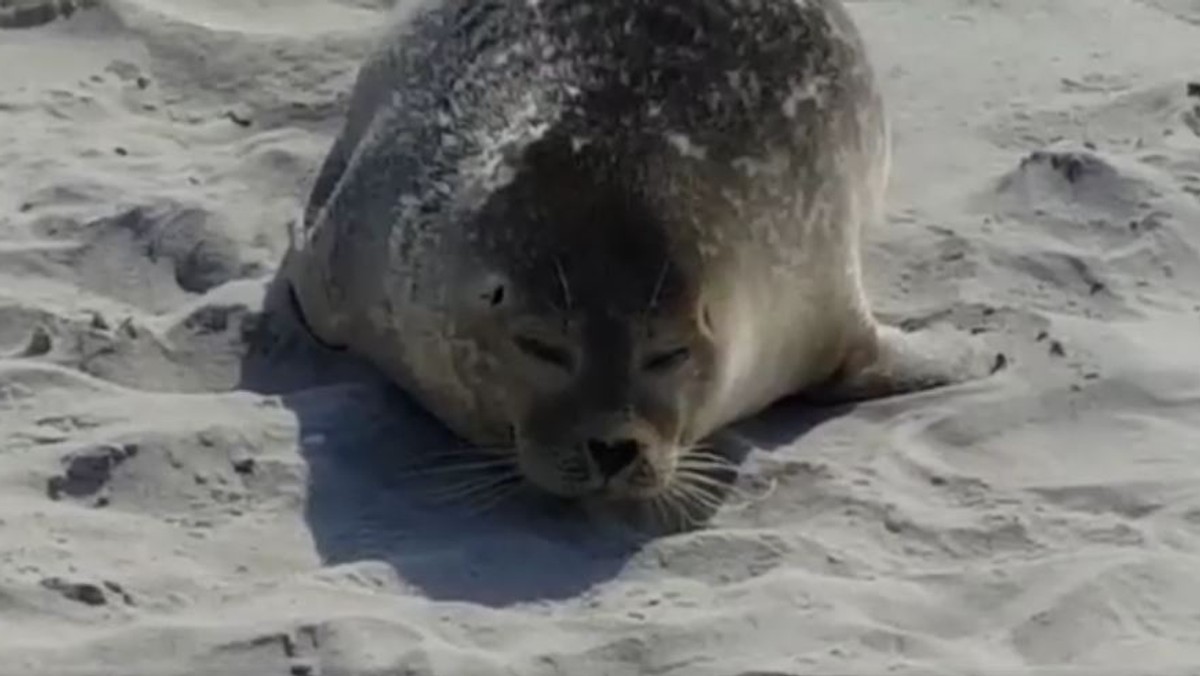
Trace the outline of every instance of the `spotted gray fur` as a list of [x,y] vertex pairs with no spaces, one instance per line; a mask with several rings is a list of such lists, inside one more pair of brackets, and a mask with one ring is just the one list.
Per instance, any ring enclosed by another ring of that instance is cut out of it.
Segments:
[[[864,46],[840,0],[411,0],[399,4],[395,25],[358,75],[344,127],[318,174],[283,268],[316,335],[366,355],[458,433],[478,443],[498,443],[513,430],[509,391],[495,375],[498,357],[483,345],[467,309],[515,289],[542,320],[575,314],[612,330],[588,336],[592,360],[561,399],[609,409],[634,386],[622,379],[634,347],[625,330],[650,310],[676,319],[702,305],[718,353],[704,375],[711,395],[687,409],[683,444],[791,393],[840,376],[850,380],[884,351],[862,290],[859,231],[879,219],[888,162],[888,126]],[[880,393],[897,380],[885,373],[864,389]]]

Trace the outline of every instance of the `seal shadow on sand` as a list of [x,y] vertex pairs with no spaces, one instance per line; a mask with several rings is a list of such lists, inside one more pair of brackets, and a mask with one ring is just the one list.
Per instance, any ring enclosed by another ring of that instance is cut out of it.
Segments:
[[[299,422],[299,450],[309,469],[305,518],[322,561],[330,566],[374,559],[388,563],[402,581],[434,599],[466,601],[497,607],[526,602],[571,598],[615,576],[641,547],[663,533],[634,528],[620,520],[589,514],[571,503],[525,491],[485,510],[460,502],[431,499],[430,488],[464,479],[438,474],[436,458],[470,448],[415,402],[361,359],[320,346],[297,320],[287,286],[278,276],[268,283],[262,314],[247,339],[238,388],[278,396]],[[848,409],[800,407],[783,401],[768,412],[731,429],[726,441],[716,446],[737,468],[753,450],[768,450],[794,441],[820,422]],[[722,478],[729,485],[737,478],[732,471]]]

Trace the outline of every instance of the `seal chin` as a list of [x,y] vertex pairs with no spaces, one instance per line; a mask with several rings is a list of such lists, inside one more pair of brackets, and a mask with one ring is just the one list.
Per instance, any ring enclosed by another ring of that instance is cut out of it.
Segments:
[[534,487],[552,495],[568,499],[580,498],[597,492],[605,487],[603,480],[593,474],[583,454],[573,453],[568,449],[559,449],[551,447],[526,443],[519,443],[517,448],[518,468],[525,479]]

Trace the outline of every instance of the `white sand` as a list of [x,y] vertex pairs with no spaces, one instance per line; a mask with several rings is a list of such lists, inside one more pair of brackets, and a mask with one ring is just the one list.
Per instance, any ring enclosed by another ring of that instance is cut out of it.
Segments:
[[990,380],[821,416],[786,406],[742,427],[759,448],[745,467],[748,490],[775,482],[766,498],[721,512],[710,529],[633,547],[569,518],[550,518],[519,506],[474,517],[417,503],[384,459],[447,443],[436,429],[374,383],[350,380],[296,351],[290,366],[239,374],[245,336],[309,182],[337,127],[344,94],[382,16],[380,0],[112,0],[103,8],[37,29],[0,32],[0,351],[33,355],[0,360],[0,673],[29,676],[222,674],[597,675],[1200,673],[1200,97],[1187,98],[1187,80],[1200,80],[1200,8],[1194,0],[865,0],[851,4],[878,63],[897,133],[889,225],[870,235],[870,288],[885,318],[971,328],[1009,359],[1009,368]]

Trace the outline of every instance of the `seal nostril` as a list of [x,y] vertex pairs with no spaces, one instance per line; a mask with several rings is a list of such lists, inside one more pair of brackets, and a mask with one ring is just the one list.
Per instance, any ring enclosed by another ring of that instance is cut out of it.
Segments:
[[633,463],[641,452],[641,446],[635,439],[620,439],[612,441],[604,441],[592,439],[587,442],[587,450],[595,462],[602,476],[606,478],[611,478]]

